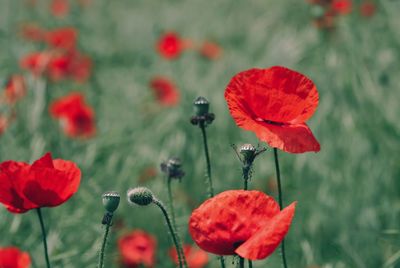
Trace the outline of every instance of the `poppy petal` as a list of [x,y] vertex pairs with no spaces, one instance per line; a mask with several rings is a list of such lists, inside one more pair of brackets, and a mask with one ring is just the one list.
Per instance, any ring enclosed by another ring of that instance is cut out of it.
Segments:
[[313,82],[308,78],[300,73],[281,66],[275,66],[267,69],[252,69],[241,72],[234,76],[226,88],[225,97],[228,103],[229,109],[234,118],[239,117],[243,113],[250,115],[255,119],[259,118],[266,120],[283,123],[289,123],[293,124],[302,123],[309,119],[315,111],[318,105],[318,92]]
[[32,168],[53,168],[53,162],[51,153],[47,152],[44,156],[37,160],[32,164]]
[[240,256],[247,259],[254,260],[260,260],[265,258],[271,254],[278,246],[284,238],[288,231],[295,213],[296,201],[283,210],[269,221],[261,230],[256,233],[249,239],[238,248],[234,251]]

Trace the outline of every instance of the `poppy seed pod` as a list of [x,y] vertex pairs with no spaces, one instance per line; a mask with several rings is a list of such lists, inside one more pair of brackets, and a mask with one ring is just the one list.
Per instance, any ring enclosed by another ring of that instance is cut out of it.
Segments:
[[240,148],[239,152],[240,152],[241,155],[243,155],[245,161],[248,161],[253,159],[256,152],[256,148],[251,144],[243,144]]
[[154,198],[153,194],[148,188],[144,187],[138,187],[130,189],[129,189],[127,193],[128,201],[131,203],[136,204],[141,206],[145,206],[150,204],[153,202]]
[[208,115],[209,107],[209,101],[205,98],[200,96],[196,98],[193,104],[194,108],[194,111],[197,116],[205,116],[207,113]]
[[180,159],[176,157],[172,157],[165,162],[161,163],[161,171],[165,173],[170,179],[172,178],[181,179],[185,174],[183,170],[181,169],[182,163]]
[[103,193],[102,198],[102,200],[104,207],[107,211],[107,212],[112,213],[118,208],[120,200],[120,196],[118,192],[114,191],[111,191]]

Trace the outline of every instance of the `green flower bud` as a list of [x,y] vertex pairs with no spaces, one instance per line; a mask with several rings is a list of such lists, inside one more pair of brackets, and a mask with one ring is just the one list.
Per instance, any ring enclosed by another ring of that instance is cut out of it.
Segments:
[[105,209],[109,212],[112,213],[118,208],[120,200],[120,196],[118,192],[112,191],[107,192],[103,193],[102,197],[102,201]]
[[145,206],[151,204],[153,201],[153,194],[148,188],[144,187],[137,187],[135,188],[129,189],[127,193],[128,201],[133,204],[136,204],[141,206]]
[[204,115],[208,114],[209,108],[209,102],[206,98],[202,97],[197,97],[194,102],[193,104],[194,106],[194,111],[197,116],[204,116]]

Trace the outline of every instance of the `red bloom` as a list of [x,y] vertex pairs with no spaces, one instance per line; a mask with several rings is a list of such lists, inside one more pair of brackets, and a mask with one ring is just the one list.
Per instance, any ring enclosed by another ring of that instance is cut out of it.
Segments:
[[8,81],[6,85],[4,93],[6,99],[8,103],[13,104],[15,103],[23,97],[25,96],[26,92],[26,87],[24,77],[21,75],[12,75]]
[[157,43],[157,49],[160,55],[165,58],[170,60],[179,57],[184,50],[191,46],[190,41],[181,39],[181,38],[177,33],[173,32],[167,32],[161,36]]
[[360,12],[362,16],[367,17],[371,17],[375,14],[376,10],[376,5],[374,3],[369,1],[366,1],[362,3],[360,7]]
[[153,90],[155,97],[159,103],[165,106],[174,106],[178,104],[180,97],[179,91],[178,90],[171,80],[165,77],[157,76],[152,79],[150,83],[150,88]]
[[52,31],[49,31],[46,35],[46,41],[49,46],[56,48],[63,48],[61,49],[69,50],[75,48],[77,40],[78,34],[77,30],[75,28],[71,27],[65,27],[63,28],[59,28]]
[[255,132],[258,138],[271,146],[290,153],[301,153],[309,151],[319,152],[320,146],[311,131],[305,123],[312,115],[316,109],[318,104],[318,92],[314,84],[310,79],[299,73],[284,67],[277,66],[266,69],[252,69],[245,71],[239,73],[232,78],[225,91],[225,97],[231,114],[237,125],[247,130]]
[[282,241],[287,233],[291,224],[294,215],[296,202],[281,211],[276,201],[262,192],[256,191],[234,190],[229,190],[221,193],[206,201],[192,213],[189,222],[189,230],[192,237],[199,247],[208,252],[219,255],[232,255],[237,254],[244,258],[252,260],[259,260],[268,257]]
[[155,262],[155,258],[156,242],[155,238],[151,235],[141,230],[135,230],[130,233],[121,237],[118,241],[118,245],[120,253],[122,258],[122,262],[125,267],[134,268],[138,268],[141,263],[145,267],[153,267]]
[[88,80],[91,74],[92,66],[92,61],[90,57],[81,54],[75,51],[73,54],[72,59],[70,63],[69,70],[69,74],[71,78],[78,82],[82,83]]
[[94,135],[96,131],[94,120],[94,113],[92,108],[87,105],[85,101],[84,96],[79,93],[70,93],[70,94],[59,99],[53,102],[50,107],[50,113],[54,118],[61,119],[63,126],[64,131],[68,136],[73,137],[79,137],[86,138],[90,137]]
[[[208,262],[208,254],[204,251],[190,245],[183,245],[183,249],[186,259],[188,266],[188,268],[202,268],[206,266]],[[170,249],[169,254],[174,263],[178,265],[179,263],[178,255],[175,248],[174,247]]]
[[14,247],[7,247],[3,248],[0,248],[0,268],[29,268],[31,263],[30,256],[25,252],[20,251],[18,248]]
[[31,165],[24,162],[6,161],[0,164],[0,200],[10,212],[17,213],[23,213],[31,209],[43,207],[52,207],[60,205],[68,200],[78,189],[80,183],[81,173],[79,168],[73,162],[60,159],[53,160],[51,154],[47,153],[41,158],[36,161]]
[[8,126],[9,122],[7,118],[7,117],[4,116],[0,114],[0,135],[2,135]]
[[47,52],[34,52],[27,55],[21,59],[20,64],[21,68],[26,69],[32,72],[33,75],[37,76],[41,75],[45,72],[49,62],[51,58],[51,53]]
[[221,56],[222,52],[222,48],[216,43],[209,41],[205,41],[200,48],[200,54],[205,57],[212,60],[216,60],[217,59]]
[[21,30],[21,34],[24,39],[36,42],[39,42],[43,40],[46,32],[41,27],[36,24],[32,23],[28,23],[30,24],[26,24],[22,25]]
[[332,10],[337,13],[343,15],[345,15],[351,13],[352,9],[352,1],[350,0],[333,0],[331,6]]
[[55,17],[59,17],[61,18],[66,16],[67,15],[68,15],[70,8],[68,0],[52,0],[50,7],[51,12]]

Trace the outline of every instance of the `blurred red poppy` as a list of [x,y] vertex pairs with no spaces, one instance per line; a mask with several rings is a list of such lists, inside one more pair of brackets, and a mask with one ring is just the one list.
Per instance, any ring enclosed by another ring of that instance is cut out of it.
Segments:
[[119,251],[121,255],[121,260],[124,266],[128,268],[136,268],[142,265],[149,268],[153,267],[155,263],[155,258],[156,242],[155,238],[151,235],[141,230],[133,230],[133,231],[121,237],[118,241],[118,245]]
[[[206,252],[196,247],[189,245],[183,245],[183,249],[186,259],[188,266],[188,268],[202,268],[206,266],[209,260],[208,255]],[[177,265],[179,265],[179,262],[178,255],[175,248],[174,247],[169,250],[169,254],[173,262]]]
[[375,14],[376,10],[376,5],[372,2],[368,1],[364,1],[360,6],[360,12],[362,16],[367,17],[371,17]]
[[24,39],[29,40],[34,42],[38,42],[43,41],[44,37],[45,37],[46,31],[43,29],[38,25],[34,23],[26,23],[21,26],[20,34]]
[[51,154],[47,153],[41,158],[36,161],[31,165],[24,162],[18,162],[10,160],[0,163],[0,201],[10,212],[17,213],[23,213],[31,209],[46,207],[52,207],[60,205],[68,200],[78,189],[80,182],[81,174],[80,170],[74,162],[58,159],[53,160]]
[[338,14],[345,15],[351,13],[352,9],[352,1],[350,0],[333,0],[331,4],[331,7],[334,12]]
[[55,118],[61,120],[62,126],[64,131],[67,136],[72,137],[88,138],[94,135],[96,131],[94,119],[94,112],[92,108],[86,104],[84,97],[81,93],[73,92],[68,95],[60,98],[56,100],[51,104],[50,109],[50,114]]
[[281,211],[276,201],[271,197],[259,191],[231,190],[221,193],[207,200],[199,207],[193,211],[189,221],[189,230],[192,237],[199,247],[208,252],[219,255],[238,255],[244,258],[252,260],[259,260],[268,257],[278,246],[284,238],[288,231],[294,216],[296,201]]
[[160,38],[157,42],[156,46],[158,51],[161,56],[165,58],[170,60],[175,59],[180,56],[183,51],[191,46],[191,42],[189,40],[185,40],[180,37],[178,33],[172,32],[165,32]]
[[5,98],[8,103],[13,104],[15,103],[23,97],[25,96],[26,92],[26,87],[24,77],[21,75],[15,74],[10,77],[7,83],[5,88],[4,93]]
[[33,75],[38,76],[42,75],[45,72],[49,62],[51,58],[51,53],[47,52],[32,52],[23,57],[20,61],[20,64],[21,68],[25,69],[30,71]]
[[51,14],[52,12],[53,16],[62,18],[68,15],[70,8],[69,1],[67,0],[52,0],[50,6]]
[[309,128],[305,123],[312,115],[318,106],[318,92],[313,82],[305,76],[299,73],[284,67],[275,66],[267,69],[252,69],[238,73],[232,78],[225,91],[225,97],[231,114],[237,125],[246,130],[253,131],[261,141],[268,143],[272,147],[277,148],[290,153],[301,153],[309,151],[319,152],[320,146]]
[[25,252],[20,251],[17,247],[3,247],[5,248],[0,248],[0,268],[29,268],[31,264],[31,260],[29,255]]
[[201,46],[199,51],[202,56],[209,59],[214,60],[219,59],[222,53],[222,49],[217,43],[209,41],[205,41]]
[[166,77],[156,76],[150,82],[150,87],[153,91],[155,97],[160,104],[164,106],[173,106],[177,105],[180,99],[180,95],[178,90],[172,81]]
[[0,135],[2,135],[7,128],[8,126],[8,122],[9,124],[7,117],[4,116],[0,114]]
[[46,35],[46,42],[50,47],[59,48],[63,49],[68,50],[75,48],[78,36],[78,32],[75,28],[71,27],[65,27],[63,28],[58,28],[51,31],[48,31]]

